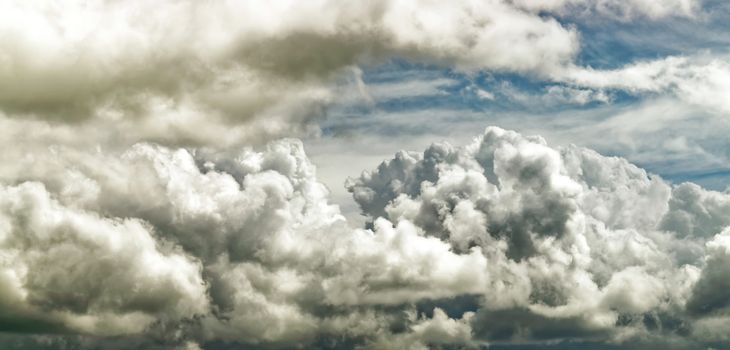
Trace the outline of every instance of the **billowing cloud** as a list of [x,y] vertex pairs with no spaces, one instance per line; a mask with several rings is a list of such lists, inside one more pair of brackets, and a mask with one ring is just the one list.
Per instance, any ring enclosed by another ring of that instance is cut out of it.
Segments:
[[199,263],[164,241],[155,237],[149,225],[137,219],[107,219],[96,213],[62,205],[49,194],[42,184],[35,182],[26,182],[20,185],[1,188],[0,217],[2,224],[1,256],[2,260],[1,278],[3,314],[2,320],[5,330],[53,332],[66,331],[104,335],[138,333],[157,322],[179,322],[183,319],[190,319],[208,309],[208,303]]
[[[702,343],[704,334],[719,332],[713,320],[723,316],[728,300],[714,288],[725,270],[722,205],[729,195],[689,185],[672,186],[619,158],[608,158],[579,147],[552,149],[541,139],[490,127],[470,144],[460,148],[436,143],[423,153],[403,152],[373,171],[350,181],[349,187],[372,223],[369,229],[351,228],[329,198],[298,140],[274,141],[262,149],[243,148],[236,151],[177,149],[141,143],[122,153],[57,151],[53,158],[39,159],[23,178],[3,187],[0,215],[3,288],[0,301],[11,313],[3,321],[5,329],[37,333],[67,333],[49,338],[90,344],[107,339],[83,337],[113,335],[134,342],[213,348],[224,343],[268,348],[302,345],[429,348],[450,345],[478,347],[493,342],[534,342],[570,338],[632,343],[657,334]],[[688,200],[687,186],[703,200]],[[717,229],[717,236],[697,233]]]
[[[35,179],[5,189],[2,222],[6,232],[2,251],[6,261],[7,291],[3,293],[2,304],[20,308],[12,314],[13,322],[26,327],[28,332],[45,332],[41,320],[69,332],[97,335],[152,335],[178,345],[191,338],[202,343],[220,341],[262,346],[310,343],[323,336],[375,339],[397,323],[432,322],[424,319],[402,320],[396,310],[423,299],[442,298],[481,291],[486,279],[486,258],[476,250],[468,254],[454,254],[448,244],[435,238],[422,236],[412,224],[381,221],[373,231],[348,228],[337,208],[327,203],[327,189],[319,183],[299,141],[287,140],[272,143],[261,153],[248,148],[234,154],[170,149],[142,143],[121,154],[59,152],[26,173]],[[58,310],[61,316],[41,313]]]
[[[670,335],[684,334],[693,321],[684,308],[707,302],[711,310],[721,308],[726,298],[715,294],[710,297],[699,292],[722,290],[711,285],[723,277],[704,277],[723,264],[721,258],[705,252],[704,243],[713,236],[697,233],[715,229],[717,233],[724,228],[721,206],[728,194],[703,190],[696,185],[684,184],[674,187],[619,158],[609,158],[573,146],[557,150],[547,147],[541,138],[523,137],[515,133],[493,128],[462,149],[436,143],[423,153],[404,152],[350,182],[349,187],[365,214],[371,217],[384,216],[391,220],[412,222],[427,234],[448,241],[456,252],[480,246],[488,261],[490,283],[474,322],[475,335],[489,339],[530,341],[559,337],[594,337],[599,334],[620,343],[660,329]],[[718,252],[720,237],[706,245]],[[696,200],[684,199],[695,190]],[[649,317],[653,318],[651,328],[646,324]],[[692,210],[681,202],[692,202]]]

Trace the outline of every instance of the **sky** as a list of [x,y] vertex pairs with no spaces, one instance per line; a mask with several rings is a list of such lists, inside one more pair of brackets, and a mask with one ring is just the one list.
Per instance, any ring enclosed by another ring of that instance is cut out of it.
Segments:
[[530,349],[721,349],[730,347],[730,62],[730,3],[719,0],[535,0],[218,1],[9,1],[0,2],[0,343],[2,349]]
[[[400,149],[419,150],[436,141],[446,140],[456,144],[464,144],[486,125],[495,125],[529,134],[543,135],[553,146],[574,144],[596,150],[605,155],[623,157],[672,183],[691,181],[713,190],[724,191],[729,183],[730,169],[728,137],[727,109],[718,110],[710,106],[713,102],[687,101],[671,91],[645,91],[635,88],[581,86],[533,75],[497,70],[462,71],[456,68],[394,58],[384,63],[360,67],[348,77],[342,77],[337,87],[346,90],[347,98],[329,107],[321,133],[310,140],[309,155],[319,167],[319,174],[332,190],[335,201],[344,208],[353,208],[351,197],[341,184],[342,178],[359,176],[359,167],[341,168],[341,157],[356,157],[367,168],[371,168]],[[719,0],[693,3],[696,8],[693,16],[671,16],[656,18],[625,18],[612,13],[600,15],[589,13],[582,7],[549,14],[564,25],[575,27],[581,37],[574,63],[597,69],[612,69],[674,57],[689,57],[700,60],[727,62],[730,5]]]

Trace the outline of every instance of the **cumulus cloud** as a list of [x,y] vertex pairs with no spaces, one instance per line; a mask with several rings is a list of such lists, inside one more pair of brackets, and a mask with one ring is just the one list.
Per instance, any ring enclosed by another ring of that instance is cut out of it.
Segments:
[[27,169],[27,181],[7,186],[3,198],[3,257],[6,265],[2,303],[11,307],[13,324],[24,325],[29,332],[46,332],[51,325],[66,331],[94,335],[154,336],[175,346],[191,339],[202,343],[220,341],[262,346],[310,344],[322,336],[374,340],[396,324],[410,325],[418,320],[401,319],[398,309],[424,299],[443,298],[481,291],[486,279],[486,259],[476,250],[466,254],[455,254],[447,243],[423,235],[412,224],[381,221],[373,231],[349,228],[336,207],[327,203],[327,189],[316,181],[314,169],[304,154],[301,143],[292,139],[270,143],[263,152],[247,148],[235,153],[165,148],[141,143],[120,154],[59,152]]
[[[539,137],[527,137],[497,128],[490,128],[465,148],[436,143],[423,153],[401,152],[375,170],[349,182],[349,187],[372,222],[368,229],[351,228],[329,198],[299,140],[279,140],[258,149],[247,147],[238,150],[178,149],[140,143],[121,153],[62,150],[37,161],[22,178],[3,186],[0,207],[2,286],[0,302],[8,312],[3,318],[4,329],[38,333],[67,333],[22,341],[77,342],[82,347],[104,341],[185,347],[214,348],[222,343],[255,347],[342,346],[429,348],[443,346],[477,347],[493,342],[543,341],[570,338],[629,342],[660,334],[702,343],[706,334],[718,334],[716,318],[723,317],[728,300],[716,291],[725,269],[722,206],[728,195],[689,185],[672,186],[619,158],[609,158],[579,147],[551,148]],[[687,188],[704,200],[688,200]],[[705,230],[718,230],[717,235],[697,234]]]
[[[391,220],[412,222],[427,234],[448,241],[456,251],[478,246],[487,258],[490,283],[474,322],[477,335],[491,339],[531,340],[560,337],[605,337],[621,343],[650,331],[645,319],[651,316],[663,331],[674,334],[685,332],[676,321],[691,323],[691,307],[712,299],[697,290],[718,291],[713,287],[697,287],[722,277],[703,277],[723,264],[721,258],[711,258],[705,263],[705,242],[713,236],[692,234],[693,230],[723,229],[718,209],[727,194],[703,190],[696,185],[684,184],[674,187],[619,158],[607,158],[589,150],[572,147],[552,150],[540,137],[526,137],[496,128],[491,128],[464,148],[454,148],[446,144],[435,144],[422,153],[402,152],[376,169],[350,181],[349,187],[365,214],[371,217],[383,216]],[[702,216],[681,221],[685,226],[673,223],[690,215],[681,206],[687,187],[698,191],[705,200],[691,201]],[[711,302],[711,311],[723,306],[726,298],[716,295],[719,300]],[[714,249],[719,243],[708,242],[708,249]]]
[[35,182],[26,182],[17,186],[3,186],[0,219],[2,226],[2,287],[3,323],[7,329],[36,328],[47,331],[73,331],[92,334],[109,335],[138,333],[156,321],[178,322],[207,310],[208,304],[198,262],[165,242],[156,238],[148,225],[137,219],[107,219],[98,214],[63,206],[49,194],[42,184]]
[[730,302],[723,291],[727,290],[728,277],[730,276],[730,229],[725,229],[713,237],[707,244],[708,253],[706,265],[699,280],[693,290],[692,296],[687,305],[689,311],[695,313],[719,313],[725,315],[727,314],[727,307],[730,306]]

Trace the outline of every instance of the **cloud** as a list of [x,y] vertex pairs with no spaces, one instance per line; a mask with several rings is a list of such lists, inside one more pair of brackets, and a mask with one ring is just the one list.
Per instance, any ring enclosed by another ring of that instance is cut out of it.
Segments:
[[[372,222],[369,229],[351,228],[335,206],[328,203],[328,193],[296,139],[279,140],[257,149],[246,147],[236,150],[178,149],[140,143],[123,152],[80,152],[70,148],[36,154],[36,166],[3,188],[0,215],[3,286],[0,301],[10,312],[3,329],[47,334],[51,342],[79,340],[80,348],[103,341],[156,342],[167,346],[213,348],[219,344],[265,347],[354,345],[423,347],[456,345],[477,346],[492,342],[537,342],[570,338],[632,343],[663,334],[702,344],[727,300],[713,288],[724,268],[722,237],[694,233],[724,228],[715,215],[697,215],[679,225],[672,218],[688,216],[691,200],[693,213],[718,213],[726,195],[690,185],[672,186],[619,158],[609,158],[579,147],[550,148],[541,137],[527,137],[492,127],[465,147],[435,144],[422,153],[405,152],[348,184]],[[675,327],[677,323],[698,324],[698,333]],[[663,327],[647,327],[647,317]],[[686,187],[703,199],[692,200]]]
[[532,11],[549,11],[565,16],[570,14],[581,13],[598,14],[622,20],[627,20],[639,17],[643,17],[651,19],[658,19],[666,17],[691,17],[696,15],[700,7],[700,1],[694,0],[665,0],[661,1],[639,0],[624,1],[608,0],[568,0],[550,1],[540,0],[536,1],[516,0],[509,1],[519,7]]
[[63,206],[51,197],[42,184],[35,182],[26,182],[17,186],[3,187],[0,214],[2,225],[2,291],[0,301],[6,311],[2,322],[8,330],[44,331],[49,332],[70,331],[88,334],[107,335],[138,333],[157,321],[176,322],[204,312],[208,307],[204,283],[200,275],[201,266],[187,255],[155,237],[148,225],[137,219],[106,219],[95,213]]
[[581,86],[602,89],[610,88],[642,93],[658,94],[669,93],[691,104],[701,106],[721,115],[727,115],[730,111],[730,106],[724,97],[730,90],[728,79],[730,72],[730,65],[721,57],[691,57],[671,56],[666,58],[649,61],[639,62],[612,70],[595,70],[590,68],[576,67],[570,68],[560,74],[556,79]]
[[587,89],[574,88],[557,85],[546,87],[546,93],[544,98],[548,101],[548,105],[551,101],[553,104],[572,103],[583,105],[595,101],[603,103],[609,102],[610,98],[604,91]]
[[[234,153],[216,151],[175,149],[141,143],[120,154],[84,153],[70,149],[36,156],[47,157],[24,175],[29,178],[7,188],[1,215],[5,234],[2,251],[9,265],[4,276],[11,288],[2,293],[1,303],[21,308],[12,315],[13,324],[24,325],[27,332],[48,332],[52,325],[67,332],[83,334],[145,336],[177,346],[189,340],[204,343],[219,341],[265,346],[311,343],[321,336],[372,339],[400,320],[396,308],[424,299],[479,292],[486,278],[486,260],[480,253],[454,254],[447,243],[423,235],[407,221],[394,226],[384,219],[374,230],[349,229],[338,209],[327,203],[327,189],[316,181],[314,169],[305,156],[300,141],[286,140],[270,143],[263,152],[247,148]],[[63,317],[40,312],[57,310]]]
[[710,237],[723,230],[725,227],[730,226],[730,220],[726,214],[730,208],[730,204],[729,199],[726,193],[711,191],[707,191],[696,185],[691,183],[683,183],[673,189],[673,193],[669,205],[669,211],[663,219],[662,225],[665,229],[685,234],[691,236]]
[[[485,134],[461,149],[444,144],[435,144],[422,153],[400,153],[374,170],[350,181],[349,187],[365,214],[371,217],[383,215],[391,220],[412,222],[427,234],[448,241],[456,251],[480,246],[488,261],[490,282],[475,321],[476,337],[504,341],[598,336],[622,342],[649,338],[642,318],[650,314],[662,314],[657,322],[671,324],[673,319],[691,319],[682,309],[693,297],[705,301],[711,298],[695,297],[694,281],[705,280],[713,264],[703,265],[704,245],[709,236],[688,236],[697,229],[723,229],[718,216],[711,214],[684,221],[687,226],[671,225],[675,217],[682,217],[680,206],[684,192],[691,188],[714,200],[691,201],[702,213],[715,213],[716,203],[727,194],[703,190],[696,185],[684,184],[672,189],[670,185],[621,159],[603,157],[594,152],[572,146],[556,150],[548,147],[540,137],[525,137],[496,128],[488,128]],[[663,329],[672,335],[681,329]],[[702,290],[714,291],[719,289],[708,286]]]
[[[575,59],[581,49],[578,29],[557,20],[559,11],[551,15],[537,11],[553,7],[546,3],[529,4],[493,0],[444,5],[428,1],[381,1],[344,5],[326,1],[304,3],[281,1],[259,4],[235,1],[213,4],[172,1],[157,2],[154,6],[141,2],[70,2],[61,7],[53,2],[5,3],[0,10],[3,58],[0,62],[0,126],[10,134],[24,135],[15,143],[27,152],[54,144],[84,148],[100,146],[124,149],[141,140],[173,146],[230,146],[258,144],[283,136],[313,135],[319,132],[318,124],[328,113],[327,107],[341,98],[337,81],[359,66],[368,67],[393,58],[454,69],[469,74],[479,71],[518,73],[552,81],[556,86],[546,89],[545,104],[608,102],[611,88],[639,94],[671,94],[696,105],[725,114],[729,109],[724,102],[728,69],[721,58],[673,57],[631,64],[610,71],[578,66]],[[657,18],[695,11],[695,1],[657,2],[554,2],[555,8],[587,7],[600,16],[608,15],[602,9]],[[385,99],[394,94],[438,93],[444,85],[415,82],[411,85],[375,84],[372,94]],[[476,92],[485,98],[499,98],[500,94]],[[367,91],[367,86],[360,84],[360,93]]]
[[433,317],[416,319],[416,315],[409,313],[409,317],[413,323],[408,331],[398,335],[379,339],[375,344],[376,347],[394,348],[423,349],[428,349],[443,346],[460,346],[466,348],[477,348],[486,345],[486,342],[477,342],[472,339],[472,331],[470,323],[474,316],[473,312],[466,312],[463,317],[457,320],[449,318],[447,314],[439,308],[433,309]]
[[699,280],[693,289],[692,295],[687,305],[688,310],[693,313],[700,314],[717,313],[727,309],[730,305],[730,301],[721,291],[726,290],[727,286],[728,277],[730,273],[730,239],[730,229],[726,228],[707,243],[708,253],[706,265]]
[[331,80],[349,67],[399,56],[416,61],[472,69],[493,69],[525,72],[551,70],[570,61],[577,51],[577,33],[554,20],[526,13],[499,1],[471,1],[455,6],[423,1],[370,2],[344,6],[329,1],[307,2],[278,1],[267,3],[232,2],[199,4],[194,2],[162,1],[152,6],[142,2],[70,2],[61,6],[52,2],[6,3],[0,9],[3,58],[0,63],[0,109],[8,119],[34,120],[24,130],[62,123],[73,123],[76,131],[111,130],[128,145],[140,140],[189,144],[237,144],[242,139],[261,142],[274,136],[310,133],[315,129],[314,121],[323,114],[321,108],[332,100]]

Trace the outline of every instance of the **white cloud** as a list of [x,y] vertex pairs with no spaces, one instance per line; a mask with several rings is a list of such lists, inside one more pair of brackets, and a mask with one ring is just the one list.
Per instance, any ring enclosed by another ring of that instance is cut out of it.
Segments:
[[[147,334],[156,332],[159,319],[172,325],[159,331],[193,324],[193,329],[167,341],[179,342],[191,337],[200,342],[222,340],[251,344],[292,344],[313,342],[319,334],[361,332],[355,329],[333,327],[336,317],[357,318],[360,309],[383,305],[401,305],[429,298],[451,297],[465,293],[479,293],[486,283],[486,259],[478,252],[454,254],[447,243],[425,236],[407,221],[393,226],[384,219],[373,231],[349,229],[336,207],[327,204],[327,189],[316,181],[315,174],[298,141],[284,140],[269,144],[263,153],[246,148],[236,153],[177,150],[141,143],[121,154],[87,153],[66,149],[36,154],[36,168],[27,168],[26,176],[46,184],[47,190],[36,182],[25,182],[9,189],[4,198],[9,204],[1,208],[6,236],[2,252],[13,263],[5,275],[15,288],[2,293],[1,303],[8,305],[20,302],[22,312],[14,313],[15,322],[33,322],[39,313],[30,307],[56,308],[71,315],[64,318],[48,315],[51,325],[91,334]],[[20,210],[28,206],[23,199],[26,187],[42,192],[45,206],[31,212],[41,221],[57,212],[70,216],[70,223],[51,219],[52,224],[29,228]],[[376,329],[388,329],[390,312],[373,310]],[[16,248],[29,233],[43,235],[43,240],[31,240]],[[362,331],[372,340],[377,331]],[[145,248],[132,254],[127,250]],[[68,235],[77,231],[81,238]]]
[[511,0],[510,2],[519,7],[532,11],[549,11],[564,15],[579,13],[594,13],[622,20],[627,20],[638,17],[645,17],[651,19],[657,19],[674,16],[681,17],[691,17],[696,15],[700,7],[700,0],[631,0],[627,1],[609,0]]
[[0,205],[0,245],[2,290],[0,301],[6,311],[5,322],[16,323],[33,322],[40,328],[67,330],[89,334],[112,335],[142,332],[156,321],[175,322],[202,314],[209,308],[199,263],[154,235],[147,224],[137,219],[105,219],[97,213],[63,206],[51,197],[41,183],[27,182],[17,186],[3,187]]
[[[409,220],[428,234],[448,241],[456,251],[478,245],[487,258],[490,283],[483,300],[484,308],[477,313],[479,321],[487,325],[481,331],[482,336],[528,337],[548,331],[557,321],[573,324],[562,331],[565,336],[603,331],[610,338],[623,341],[644,333],[642,323],[618,321],[631,315],[657,313],[683,318],[683,307],[690,298],[694,282],[700,278],[706,236],[687,237],[694,229],[708,225],[719,230],[725,226],[714,224],[721,216],[711,214],[686,221],[690,227],[666,224],[679,214],[679,204],[684,185],[675,187],[676,195],[668,184],[619,158],[608,158],[574,146],[556,150],[547,147],[541,138],[528,138],[496,128],[489,128],[484,135],[461,149],[438,143],[422,153],[400,153],[392,160],[350,182],[350,188],[365,213],[373,216],[382,215],[396,221]],[[714,202],[728,195],[692,187],[715,201],[692,201],[701,212],[717,213]]]
[[[612,1],[505,2],[496,0],[443,4],[430,1],[402,0],[342,4],[325,1],[304,2],[280,1],[261,3],[239,2],[207,3],[164,1],[152,5],[142,2],[66,2],[62,6],[49,1],[27,3],[7,2],[0,6],[0,30],[2,57],[0,61],[0,100],[1,122],[16,132],[36,135],[40,130],[53,128],[52,138],[65,144],[79,144],[79,133],[88,144],[117,142],[125,147],[142,140],[178,145],[227,145],[261,143],[274,137],[317,133],[316,121],[324,115],[323,109],[337,96],[332,87],[333,79],[352,67],[395,57],[469,71],[481,70],[526,73],[577,85],[548,95],[576,103],[607,100],[601,89],[624,89],[637,92],[672,93],[687,101],[726,113],[727,67],[722,60],[669,58],[635,64],[614,70],[594,70],[573,65],[580,46],[577,30],[535,10],[583,7],[593,9],[600,15],[613,12],[629,16],[636,14],[653,18],[694,13],[697,3],[689,0],[616,2]],[[416,94],[423,84],[412,87],[391,87],[382,94]],[[26,142],[48,143],[41,137]]]
[[487,344],[486,342],[474,341],[472,338],[472,329],[470,323],[474,316],[474,312],[467,312],[459,319],[451,319],[441,308],[434,308],[432,318],[417,318],[413,312],[409,313],[409,319],[412,323],[408,331],[402,334],[385,336],[377,340],[374,345],[377,349],[382,347],[389,348],[428,349],[444,345],[449,346],[459,346],[467,348],[478,348]]
[[[558,324],[566,327],[551,336],[631,341],[644,331],[640,322],[620,323],[628,316],[655,314],[686,319],[685,307],[706,299],[723,306],[723,296],[704,292],[723,268],[719,238],[691,233],[722,228],[720,207],[728,195],[691,187],[705,201],[687,199],[685,185],[674,187],[619,158],[607,158],[576,146],[553,150],[539,137],[528,137],[491,127],[465,148],[436,143],[423,153],[405,152],[349,184],[365,212],[374,216],[372,229],[351,229],[336,207],[328,204],[328,194],[296,139],[276,141],[259,150],[244,148],[236,151],[186,150],[139,143],[125,152],[83,152],[61,148],[34,155],[37,164],[4,188],[1,212],[3,270],[0,303],[9,307],[15,324],[31,323],[37,333],[59,328],[83,334],[125,334],[129,337],[161,339],[172,347],[221,341],[264,347],[346,340],[373,346],[405,344],[428,347],[448,344],[476,345],[491,341],[505,341],[505,334],[528,340]],[[440,301],[432,317],[403,315],[430,301]],[[476,299],[474,306],[460,312],[450,300],[466,296]],[[690,200],[696,215],[681,225],[670,224],[685,211]]]
[[543,98],[547,103],[548,105],[553,104],[572,103],[582,105],[595,101],[603,103],[607,103],[610,102],[610,96],[603,91],[597,90],[576,88],[557,85],[546,87],[546,92]]
[[699,280],[693,289],[691,298],[688,301],[687,307],[690,313],[697,314],[726,315],[730,303],[725,292],[729,286],[727,281],[730,276],[730,228],[726,228],[707,243],[708,253],[706,259],[706,265]]
[[691,104],[701,106],[722,115],[730,114],[730,105],[726,97],[730,91],[730,64],[721,57],[670,57],[651,61],[639,62],[612,70],[595,70],[590,68],[576,67],[569,68],[557,75],[557,79],[581,86],[602,89],[608,88],[625,90],[633,92],[658,94],[669,93]]
[[419,79],[392,83],[386,83],[370,84],[367,86],[370,96],[378,101],[384,101],[403,98],[414,97],[421,97],[443,95],[444,93],[443,89],[454,85],[459,82],[454,79],[438,78],[440,79],[418,80]]

